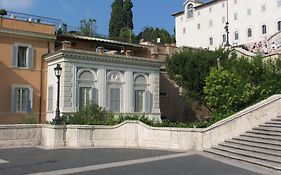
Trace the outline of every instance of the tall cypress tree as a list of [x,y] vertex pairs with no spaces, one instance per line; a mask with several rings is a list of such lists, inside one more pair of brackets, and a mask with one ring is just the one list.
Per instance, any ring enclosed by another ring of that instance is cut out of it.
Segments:
[[130,1],[132,0],[124,0],[124,27],[130,28],[132,31],[134,27],[133,22],[133,11],[132,13],[133,3]]
[[112,39],[117,39],[119,37],[120,31],[124,26],[124,15],[123,0],[115,0],[111,6],[112,8],[111,17],[109,25],[109,38]]
[[130,1],[132,0],[115,0],[112,4],[112,8],[111,17],[109,25],[109,38],[112,39],[120,39],[120,31],[125,28],[132,30],[133,30],[134,26],[133,25],[133,11],[132,13],[133,3]]

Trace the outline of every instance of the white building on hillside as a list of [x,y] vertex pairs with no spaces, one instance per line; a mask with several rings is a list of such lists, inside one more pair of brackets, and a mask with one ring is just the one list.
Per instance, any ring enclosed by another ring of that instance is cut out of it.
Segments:
[[213,49],[217,48],[220,46],[225,45],[227,38],[225,27],[227,22],[229,23],[229,45],[238,45],[242,44],[249,45],[260,41],[265,42],[274,34],[281,31],[281,0],[213,0],[206,3],[199,2],[198,0],[187,0],[184,4],[184,11],[173,14],[175,18],[176,34],[176,41],[177,47],[185,46],[194,47],[199,47]]

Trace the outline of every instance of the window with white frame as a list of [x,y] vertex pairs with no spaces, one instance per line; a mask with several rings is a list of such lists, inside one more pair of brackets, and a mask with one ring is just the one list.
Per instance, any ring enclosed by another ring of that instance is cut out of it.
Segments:
[[213,25],[213,21],[211,19],[209,22],[209,26],[212,26]]
[[225,3],[222,3],[222,8],[226,7],[225,6]]
[[197,25],[197,29],[200,30],[200,26],[201,27],[199,22]]
[[277,0],[277,6],[281,6],[281,0]]
[[237,0],[234,0],[234,4],[237,4]]
[[98,92],[96,86],[96,75],[94,71],[94,70],[87,68],[82,68],[78,71],[77,76],[77,102],[78,106],[76,106],[80,109],[85,107],[93,103],[98,104]]
[[47,100],[48,106],[47,110],[48,108],[48,112],[52,112],[53,110],[53,99],[54,101],[53,96],[53,86],[49,86],[48,89],[48,99]]
[[240,39],[239,38],[239,34],[237,30],[234,34],[235,35],[234,38],[236,40]]
[[263,3],[261,9],[262,7],[262,12],[265,12],[266,10],[266,5],[264,4]]
[[253,29],[249,28],[247,30],[247,35],[248,37],[252,37],[252,30]]
[[13,86],[12,89],[12,111],[15,112],[32,112],[32,96],[33,96],[32,92],[33,92],[31,87],[29,86]]
[[134,111],[137,112],[144,112],[146,111],[145,106],[145,104],[147,104],[149,99],[147,95],[148,95],[147,84],[147,83],[146,79],[144,75],[135,75],[134,82]]
[[222,37],[223,43],[227,42],[226,41],[226,34],[223,34]]
[[225,16],[223,16],[222,19],[222,23],[225,23]]
[[109,89],[110,93],[109,91],[110,101],[110,106],[109,106],[111,111],[115,113],[118,112],[122,111],[120,110],[121,102],[120,98],[121,96],[121,92],[120,88],[113,87]]
[[27,68],[31,69],[33,68],[34,54],[34,49],[30,46],[32,45],[24,44],[15,43],[13,47],[13,67],[23,68]]
[[193,12],[194,8],[193,10],[193,4],[189,4],[187,7],[187,18],[192,18],[193,16]]
[[266,34],[267,33],[267,29],[266,25],[262,25],[262,34]]
[[212,46],[213,44],[213,37],[210,37],[209,40],[209,45]]
[[247,15],[250,16],[251,14],[251,9],[247,9]]
[[278,21],[277,25],[278,25],[277,29],[279,30],[277,31],[281,31],[281,21]]
[[186,28],[183,28],[183,34],[187,33],[186,32]]
[[120,72],[111,71],[107,74],[108,94],[108,107],[112,112],[117,113],[122,112],[122,91],[123,88],[122,87],[123,82],[122,79],[122,73]]
[[234,20],[238,20],[238,13],[234,13]]

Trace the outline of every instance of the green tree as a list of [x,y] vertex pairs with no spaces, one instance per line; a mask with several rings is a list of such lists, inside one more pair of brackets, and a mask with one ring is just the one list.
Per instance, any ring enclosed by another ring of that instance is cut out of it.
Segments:
[[265,61],[262,57],[258,56],[251,59],[242,57],[234,59],[234,57],[227,60],[222,66],[220,70],[212,70],[210,74],[206,79],[206,85],[204,88],[205,97],[207,105],[216,113],[225,115],[233,113],[243,109],[250,105],[258,102],[272,95],[281,93],[281,81],[280,83],[281,75],[280,70],[281,67],[280,62],[280,58],[275,61]]
[[[112,5],[112,9],[110,21],[109,26],[109,38],[118,40],[127,41],[129,37],[131,41],[132,33],[133,27],[134,29],[133,20],[133,11],[132,13],[133,3],[130,1],[132,0],[115,0]],[[128,37],[126,34],[129,31],[130,36]],[[126,38],[121,38],[124,37]],[[122,31],[122,35],[121,33]]]
[[129,28],[131,30],[135,29],[134,28],[133,21],[133,11],[132,13],[133,3],[132,4],[131,0],[124,0],[124,27]]
[[166,59],[166,67],[168,74],[171,79],[176,81],[177,84],[183,88],[183,96],[187,103],[192,104],[196,103],[201,105],[205,105],[205,96],[204,92],[205,80],[209,75],[211,68],[216,67],[217,65],[217,60],[219,57],[222,63],[228,58],[229,53],[222,50],[218,50],[214,52],[206,50],[184,50],[184,51],[177,53]]
[[79,32],[77,32],[81,35],[85,36],[89,36],[94,37],[96,34],[96,20],[91,18],[87,20],[85,19],[81,20],[80,23]]
[[121,29],[124,27],[124,15],[123,0],[116,0],[112,3],[111,7],[112,9],[111,16],[109,26],[109,38],[112,39],[118,39],[120,34]]
[[[169,35],[171,34],[167,31],[168,30],[156,28],[150,27],[146,27],[138,34],[138,38],[140,39],[144,39],[142,40],[147,41],[154,43],[155,45],[156,43],[160,44],[173,43],[174,41],[173,36]],[[160,39],[160,43],[157,42],[158,38]]]

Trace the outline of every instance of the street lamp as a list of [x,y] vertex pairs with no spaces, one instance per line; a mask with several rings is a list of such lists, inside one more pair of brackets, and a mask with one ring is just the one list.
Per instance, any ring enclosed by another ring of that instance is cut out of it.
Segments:
[[228,7],[229,9],[228,4],[228,0],[226,1],[227,5],[227,9],[225,10],[227,10],[227,14],[225,15],[227,15],[227,19],[225,27],[226,35],[226,42],[225,46],[228,47],[230,46],[229,41],[229,18],[228,14],[229,16],[228,12],[229,13],[228,9],[229,11]]
[[226,47],[230,46],[229,41],[229,22],[227,21],[225,26],[226,36],[226,43],[225,45]]
[[61,69],[60,64],[57,64],[57,65],[54,69],[55,74],[58,80],[57,83],[57,102],[55,115],[55,119],[53,121],[55,125],[58,125],[62,123],[62,118],[60,116],[59,104],[60,98],[59,100],[60,96],[60,78],[62,71],[62,67]]

